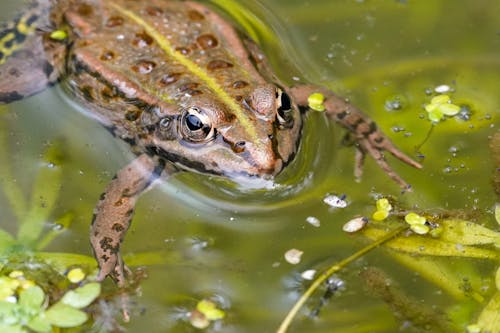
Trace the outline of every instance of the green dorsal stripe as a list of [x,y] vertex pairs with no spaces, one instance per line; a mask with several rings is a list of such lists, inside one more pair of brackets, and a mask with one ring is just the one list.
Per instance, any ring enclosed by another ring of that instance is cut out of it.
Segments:
[[134,13],[118,5],[110,3],[110,5],[115,9],[142,27],[168,55],[184,66],[193,74],[204,82],[223,102],[236,116],[239,121],[240,125],[244,127],[255,142],[259,142],[255,129],[245,112],[240,106],[219,84],[205,69],[199,66],[181,53],[175,50],[167,39],[156,29]]

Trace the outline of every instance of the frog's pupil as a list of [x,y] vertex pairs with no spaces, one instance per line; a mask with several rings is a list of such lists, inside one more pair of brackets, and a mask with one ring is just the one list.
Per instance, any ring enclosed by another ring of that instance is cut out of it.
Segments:
[[197,116],[193,115],[188,115],[186,118],[186,123],[188,128],[192,131],[200,130],[203,126],[203,124],[202,122]]
[[291,102],[290,98],[287,94],[283,92],[281,95],[281,104],[280,111],[284,111],[292,109],[291,108]]

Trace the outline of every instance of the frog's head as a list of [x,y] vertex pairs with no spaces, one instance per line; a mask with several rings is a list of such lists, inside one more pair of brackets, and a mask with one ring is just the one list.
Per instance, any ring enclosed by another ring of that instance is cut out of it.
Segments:
[[293,157],[296,151],[301,127],[301,119],[299,110],[286,91],[271,84],[258,86],[250,91],[246,97],[224,100],[193,96],[180,103],[183,107],[177,114],[161,117],[157,123],[152,140],[148,145],[149,150],[187,169],[193,169],[204,172],[229,176],[243,175],[268,178],[278,174]]

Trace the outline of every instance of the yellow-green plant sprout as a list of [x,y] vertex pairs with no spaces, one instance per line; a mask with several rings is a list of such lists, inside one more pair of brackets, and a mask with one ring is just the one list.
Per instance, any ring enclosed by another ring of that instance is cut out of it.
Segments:
[[410,229],[414,232],[421,235],[427,234],[430,230],[430,227],[426,224],[427,222],[426,218],[419,215],[413,212],[409,212],[405,217],[405,221],[410,225]]
[[308,97],[308,105],[312,110],[321,112],[325,111],[325,107],[323,103],[325,98],[323,94],[319,93],[314,93],[309,96]]
[[61,41],[67,38],[68,36],[68,34],[63,30],[55,30],[50,33],[50,38],[56,40]]
[[387,198],[381,198],[376,201],[376,210],[372,215],[372,219],[376,221],[382,221],[386,219],[389,215],[392,209],[393,209],[392,206]]
[[436,123],[440,121],[446,116],[453,116],[459,113],[460,109],[459,105],[452,104],[449,96],[444,94],[436,96],[431,99],[430,103],[425,106],[425,110],[428,112],[428,116],[430,120]]

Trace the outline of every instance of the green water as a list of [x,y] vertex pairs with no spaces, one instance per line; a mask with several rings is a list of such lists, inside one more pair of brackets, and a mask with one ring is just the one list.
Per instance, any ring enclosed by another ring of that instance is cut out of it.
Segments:
[[[263,40],[263,46],[280,78],[286,82],[310,82],[327,85],[367,112],[403,151],[415,157],[415,148],[424,142],[417,153],[425,156],[423,170],[415,170],[389,157],[391,164],[415,191],[401,195],[399,188],[368,158],[361,183],[355,182],[352,174],[354,154],[352,149],[341,147],[342,131],[318,113],[307,114],[303,141],[298,157],[278,179],[279,187],[265,191],[239,188],[219,179],[186,173],[158,186],[140,199],[132,227],[123,246],[124,254],[160,252],[164,259],[161,264],[147,265],[148,278],[141,283],[142,295],[134,299],[133,320],[125,326],[129,332],[198,332],[180,318],[201,299],[213,297],[225,305],[227,317],[209,332],[274,332],[299,295],[308,284],[297,277],[310,268],[321,269],[348,256],[366,244],[362,239],[344,234],[342,224],[358,215],[370,216],[374,209],[374,196],[391,196],[407,208],[444,212],[458,210],[485,223],[489,228],[498,229],[492,217],[492,207],[499,201],[490,184],[494,169],[487,138],[498,131],[500,103],[498,84],[500,80],[500,4],[496,1],[396,1],[368,0],[308,1],[272,0],[261,4],[251,1],[241,1],[279,37],[273,43]],[[41,154],[48,145],[61,144],[63,148],[61,197],[53,216],[71,212],[76,216],[71,228],[49,246],[50,251],[91,254],[88,238],[88,228],[94,206],[107,183],[118,169],[132,159],[127,146],[115,139],[97,124],[69,106],[56,88],[8,107],[8,113],[1,114],[2,130],[7,134],[11,156],[0,156],[0,163],[10,163],[15,171],[13,182],[19,183],[28,195]],[[416,298],[423,306],[440,312],[462,303],[398,262],[378,248],[337,275],[345,281],[345,289],[333,297],[316,318],[306,316],[319,302],[320,291],[292,323],[291,332],[395,332],[405,325],[394,317],[395,311],[368,291],[359,273],[372,266],[382,268],[409,295]],[[449,119],[438,124],[425,142],[431,125],[422,106],[431,100],[430,90],[445,83],[455,91],[449,94],[455,104],[466,106],[472,111],[471,120]],[[492,289],[495,267],[494,263],[451,258],[452,265],[472,264],[484,276],[484,285]],[[344,209],[331,209],[321,201],[329,193],[346,194],[350,205]],[[3,228],[12,231],[17,227],[5,197],[0,193],[0,207]],[[285,262],[282,255],[292,247],[304,251],[301,263],[295,266]],[[385,103],[396,95],[402,97],[404,104],[400,110],[387,110]],[[318,217],[322,225],[318,229],[305,222],[308,216]],[[476,304],[472,311],[480,312],[481,306]]]

